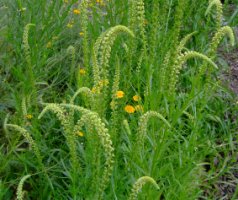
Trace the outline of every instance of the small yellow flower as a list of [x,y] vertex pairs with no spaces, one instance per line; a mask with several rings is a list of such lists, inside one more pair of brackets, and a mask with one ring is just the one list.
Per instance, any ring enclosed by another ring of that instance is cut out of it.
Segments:
[[68,0],[64,0],[64,3],[68,3]]
[[124,96],[124,92],[122,91],[118,91],[116,92],[116,96],[119,100],[119,98],[123,98]]
[[73,12],[75,15],[79,15],[80,14],[80,10],[78,9],[74,9]]
[[85,75],[86,74],[86,70],[84,69],[80,69],[79,71],[80,75]]
[[77,135],[81,137],[85,136],[84,135],[84,133],[80,131],[79,131],[75,133],[77,134],[75,135]]
[[144,112],[144,110],[143,106],[140,105],[136,105],[135,108],[136,111],[140,112]]
[[81,36],[84,36],[84,32],[79,32],[80,37]]
[[134,107],[130,105],[126,105],[124,109],[127,113],[134,113],[135,112],[135,108]]
[[25,117],[29,120],[33,118],[34,117],[30,114],[27,114]]
[[134,95],[133,98],[134,101],[137,102],[141,99],[139,95]]
[[148,25],[148,21],[146,20],[144,20],[144,25]]

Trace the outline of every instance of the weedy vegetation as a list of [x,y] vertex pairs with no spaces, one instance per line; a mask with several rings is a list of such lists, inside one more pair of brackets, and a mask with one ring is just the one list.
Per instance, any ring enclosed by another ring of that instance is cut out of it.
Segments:
[[[0,122],[0,199],[45,199],[90,199],[94,200],[111,199],[119,200],[154,199],[182,200],[191,199],[218,199],[219,188],[213,186],[219,178],[230,171],[229,163],[236,163],[237,143],[237,123],[238,109],[237,98],[220,79],[222,72],[228,69],[218,52],[220,47],[227,51],[238,47],[235,32],[238,21],[237,6],[232,13],[227,12],[230,1],[210,0],[195,1],[191,0],[60,0],[56,1],[42,0],[0,0]],[[226,199],[238,199],[237,179],[229,184],[236,189],[232,193],[226,194]]]

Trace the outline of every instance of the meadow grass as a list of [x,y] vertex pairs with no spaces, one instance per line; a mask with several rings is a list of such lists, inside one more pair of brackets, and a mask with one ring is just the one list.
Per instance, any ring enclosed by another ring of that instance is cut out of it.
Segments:
[[[220,46],[228,51],[237,47],[237,39],[234,34],[238,21],[237,6],[233,9],[233,13],[228,12],[229,1],[211,0],[198,1],[190,0],[81,0],[61,0],[57,1],[39,0],[0,0],[0,7],[0,115],[1,119],[0,136],[0,199],[92,199],[150,199],[184,200],[189,199],[218,199],[219,189],[213,187],[225,174],[232,173],[230,164],[235,162],[237,131],[237,98],[220,79],[224,63],[217,52]],[[227,199],[237,199],[238,188],[232,193],[227,195]],[[233,188],[238,184],[236,180],[231,184]],[[232,0],[233,5],[238,4],[237,0]]]

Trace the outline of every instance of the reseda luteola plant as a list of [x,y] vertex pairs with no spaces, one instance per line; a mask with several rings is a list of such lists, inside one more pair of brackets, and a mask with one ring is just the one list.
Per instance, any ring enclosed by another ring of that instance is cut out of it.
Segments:
[[143,148],[144,144],[144,140],[146,135],[147,125],[150,118],[155,117],[162,120],[169,128],[171,127],[170,123],[159,113],[154,111],[149,111],[147,112],[140,117],[138,124],[138,130],[137,137],[136,146],[140,148]]
[[117,37],[120,33],[125,33],[132,37],[134,37],[134,35],[132,31],[125,26],[119,25],[116,26],[111,28],[100,35],[97,40],[94,46],[93,54],[93,64],[94,84],[93,88],[96,92],[94,93],[102,96],[98,98],[96,95],[95,100],[96,100],[95,104],[98,109],[100,108],[101,109],[96,111],[101,114],[103,116],[105,109],[103,105],[104,103],[105,105],[105,97],[108,96],[107,83],[103,89],[101,85],[102,81],[108,81],[109,75],[109,61],[111,54],[112,47]]
[[26,99],[27,98],[33,97],[32,98],[31,104],[33,104],[37,105],[36,86],[35,78],[33,70],[30,47],[28,40],[29,38],[29,34],[30,28],[35,26],[35,24],[28,23],[25,27],[24,27],[22,44],[23,48],[23,51],[25,58],[27,68],[26,69],[26,74],[28,75],[27,82],[28,82],[25,87],[26,91],[24,91]]
[[30,47],[28,41],[30,27],[35,26],[34,24],[27,24],[24,29],[23,36],[23,48],[24,52],[27,65],[28,69],[30,83],[33,85],[34,83],[34,78],[31,59]]
[[23,200],[24,198],[24,194],[25,192],[23,190],[23,185],[26,180],[31,176],[29,175],[27,175],[23,177],[22,178],[19,183],[17,189],[17,198],[15,199],[19,200]]
[[82,87],[78,89],[74,94],[70,101],[70,104],[74,104],[75,99],[76,99],[79,94],[86,94],[88,98],[87,100],[89,101],[89,105],[93,105],[93,94],[91,90],[87,87]]
[[68,115],[67,117],[66,111],[65,109],[60,107],[55,104],[47,104],[46,106],[40,114],[38,118],[39,119],[41,119],[46,113],[50,111],[54,112],[60,121],[64,129],[66,141],[69,148],[70,159],[71,163],[71,171],[70,169],[72,180],[72,186],[71,184],[72,190],[72,194],[73,198],[76,198],[77,194],[77,173],[82,171],[79,161],[76,148],[76,136],[73,131],[72,119],[72,115]]
[[232,28],[228,26],[224,26],[217,30],[217,31],[212,39],[212,41],[210,45],[209,52],[210,56],[214,56],[215,52],[216,53],[218,46],[223,38],[223,37],[227,35],[230,40],[231,47],[232,46],[236,45],[235,44],[235,38]]
[[[162,92],[166,92],[166,88],[169,86],[165,83],[169,83],[165,80],[168,79],[168,72],[171,68],[169,66],[170,62],[171,52],[167,52],[165,56],[164,61],[162,65],[160,80],[160,88]],[[178,46],[175,50],[174,53],[176,56],[177,57],[180,53],[181,55],[182,50],[184,49],[186,44],[196,32],[194,32],[187,35],[183,38]]]
[[[96,69],[93,76],[98,77],[94,79],[96,79],[97,81],[99,75],[102,75],[102,79],[108,79],[109,61],[111,53],[111,49],[117,37],[120,33],[126,33],[132,37],[134,37],[134,35],[132,31],[126,27],[121,25],[117,25],[117,26],[111,28],[102,34],[97,40],[94,47],[96,59],[98,59],[98,62],[93,63],[95,68],[96,66],[100,70]],[[98,75],[98,70],[100,74]],[[96,85],[95,85],[96,87],[98,86]]]
[[[214,59],[218,46],[222,40],[224,36],[228,35],[227,36],[229,37],[231,46],[234,46],[235,42],[235,39],[234,34],[232,28],[228,26],[224,26],[222,27],[223,12],[223,8],[222,4],[220,0],[210,0],[209,3],[206,13],[207,14],[211,12],[213,7],[216,6],[216,16],[217,16],[215,20],[217,29],[215,34],[213,37],[211,42],[209,46],[208,52],[208,56]],[[199,73],[199,77],[202,77],[205,73],[207,70],[208,72],[206,76],[207,81],[208,83],[211,79],[211,76],[213,71],[215,71],[210,68],[206,68],[208,67],[204,64],[200,67]],[[206,91],[210,90],[209,89],[209,87],[206,83],[205,88]]]
[[[128,55],[129,59],[129,77],[131,76],[130,72],[134,69],[132,68],[134,63],[132,61],[134,57],[138,54],[137,50],[139,49],[139,58],[137,58],[136,69],[137,74],[141,73],[140,72],[141,67],[143,59],[146,57],[147,53],[147,41],[145,27],[145,23],[146,21],[145,16],[145,12],[144,1],[142,0],[137,0],[139,1],[134,0],[130,0],[129,3],[129,28],[133,31],[136,36],[133,40],[131,40],[129,48],[130,48],[130,51]],[[142,48],[137,48],[142,44]]]
[[43,158],[41,154],[38,146],[34,139],[32,137],[30,133],[25,129],[17,125],[13,124],[7,124],[7,119],[6,117],[4,124],[5,131],[8,131],[6,130],[11,129],[17,131],[26,139],[33,151],[37,159],[38,163],[40,167],[40,171],[41,169],[46,179],[45,180],[49,182],[52,189],[53,187],[50,180],[50,179],[47,173],[44,165],[42,160]]
[[84,60],[83,61],[84,65],[88,70],[89,68],[89,49],[88,32],[88,12],[89,0],[83,0],[80,5],[79,8],[81,12],[81,22],[83,37],[83,56]]
[[223,8],[222,4],[220,0],[209,0],[209,5],[205,13],[205,15],[207,15],[211,13],[212,11],[212,9],[215,5],[216,7],[216,20],[215,20],[217,28],[218,29],[222,26],[223,14]]
[[[181,26],[185,10],[186,10],[187,2],[186,0],[182,0],[178,1],[178,4],[175,9],[175,13],[173,25],[171,31],[169,31],[167,27],[168,25],[168,21],[167,23],[165,32],[171,32],[169,45],[170,45],[169,51],[167,53],[166,51],[165,60],[162,67],[162,76],[167,78],[165,79],[162,78],[162,86],[166,85],[167,88],[170,83],[170,79],[166,77],[169,77],[173,78],[173,76],[170,72],[174,70],[173,68],[177,58],[178,54],[177,49],[179,42],[179,38],[181,30]],[[165,72],[163,72],[164,69]]]
[[79,163],[77,154],[76,149],[76,143],[75,145],[76,138],[75,140],[76,136],[75,136],[72,131],[71,122],[69,118],[67,117],[65,109],[60,107],[55,104],[48,104],[50,105],[46,105],[46,106],[40,114],[38,118],[41,119],[46,113],[50,111],[54,112],[60,121],[64,128],[65,134],[66,139],[70,150],[71,160],[73,171],[75,171],[79,169]]
[[120,125],[120,121],[118,109],[118,99],[116,95],[117,91],[119,91],[120,77],[120,66],[119,59],[117,59],[117,62],[115,68],[115,73],[113,81],[112,90],[111,101],[110,106],[112,110],[110,124],[110,132],[112,139],[112,140],[115,144],[117,141],[117,136],[118,128]]
[[[99,117],[97,113],[91,111],[79,106],[68,104],[48,104],[39,116],[40,119],[46,112],[50,110],[56,113],[57,116],[60,120],[63,126],[65,127],[67,136],[66,137],[70,150],[71,157],[74,170],[76,170],[78,165],[78,157],[76,148],[75,143],[76,139],[75,138],[75,132],[82,127],[82,124],[86,123],[91,125],[89,126],[94,126],[101,142],[102,147],[103,146],[106,159],[104,171],[98,187],[98,199],[102,199],[103,197],[103,193],[106,188],[113,168],[114,156],[112,144],[108,131],[104,124]],[[82,118],[85,114],[88,117],[83,118],[83,120],[78,122],[76,129],[73,129],[73,127],[68,127],[69,121],[70,120],[65,117],[65,108],[76,111],[82,114]],[[73,130],[73,131],[72,132],[68,132],[69,130]]]
[[132,188],[132,190],[130,195],[128,199],[129,200],[136,200],[139,198],[137,197],[139,192],[146,183],[150,183],[158,190],[159,190],[159,186],[158,185],[154,179],[148,176],[144,176],[140,178],[134,183],[134,184]]
[[106,162],[105,163],[105,168],[102,177],[101,182],[98,189],[99,189],[99,195],[98,199],[102,199],[103,197],[103,193],[107,186],[109,179],[110,176],[112,172],[114,160],[114,155],[113,151],[114,151],[108,130],[105,126],[105,125],[101,120],[98,115],[98,114],[81,107],[73,105],[67,104],[61,104],[62,107],[70,108],[83,114],[84,115],[85,114],[88,116],[87,121],[87,123],[93,124],[97,132],[101,142],[101,144],[103,147],[105,151]]
[[29,144],[32,148],[35,155],[42,170],[44,170],[44,166],[42,162],[42,157],[40,153],[39,149],[37,145],[33,139],[28,131],[21,127],[17,125],[11,124],[5,124],[6,128],[10,128],[19,132],[23,135]]
[[[90,182],[93,199],[102,199],[106,198],[107,191],[112,190],[114,194],[115,187],[113,167],[115,167],[116,174],[120,164],[115,163],[116,154],[114,149],[120,146],[121,121],[129,139],[135,138],[134,149],[130,148],[131,152],[139,155],[146,150],[150,151],[152,149],[145,149],[145,141],[150,118],[155,118],[162,121],[161,127],[167,130],[173,128],[163,109],[162,115],[156,111],[148,111],[142,114],[138,112],[138,116],[125,118],[124,115],[119,116],[119,101],[115,93],[120,89],[120,85],[124,85],[120,81],[122,70],[121,66],[127,65],[129,72],[136,72],[138,77],[143,68],[141,67],[149,68],[147,71],[150,75],[150,77],[145,76],[145,82],[137,81],[138,85],[133,87],[145,87],[145,97],[148,93],[147,90],[151,89],[152,80],[155,72],[160,75],[159,88],[160,96],[168,98],[168,107],[175,102],[177,91],[179,92],[177,85],[183,65],[191,58],[199,58],[207,63],[217,70],[217,66],[213,61],[219,44],[225,35],[229,36],[232,46],[235,41],[232,29],[228,26],[221,27],[222,23],[222,3],[218,0],[210,0],[205,16],[212,12],[212,8],[216,5],[217,15],[217,30],[210,44],[206,55],[193,50],[189,50],[185,48],[186,43],[198,32],[193,32],[187,35],[179,42],[181,31],[183,17],[188,3],[184,0],[169,3],[153,1],[151,33],[147,33],[144,0],[129,0],[129,16],[128,27],[123,25],[118,25],[110,28],[103,32],[97,39],[92,49],[90,49],[89,35],[89,28],[90,0],[83,0],[80,4],[79,9],[81,14],[80,17],[83,35],[82,40],[82,51],[83,56],[82,61],[88,74],[91,75],[89,67],[92,61],[92,71],[93,79],[84,84],[93,85],[92,89],[85,86],[80,88],[78,83],[76,91],[70,99],[68,104],[61,104],[51,103],[43,104],[44,108],[37,119],[42,119],[49,111],[54,112],[62,125],[70,157],[70,198],[76,199],[83,198],[87,198],[87,196],[81,196],[80,190],[86,190]],[[8,130],[8,128],[18,131],[23,135],[31,146],[42,171],[45,171],[44,166],[39,148],[28,131],[20,126],[4,123],[4,129]],[[113,46],[118,36],[124,33],[130,37],[128,44],[124,43],[123,46],[126,52],[127,60],[121,60],[117,56],[114,63],[110,67],[110,60]],[[29,24],[24,28],[23,41],[23,48],[28,68],[29,78],[31,85],[35,86],[35,81],[32,68],[30,48],[28,41],[29,28],[33,25]],[[164,27],[164,35],[171,34],[168,38],[172,40],[167,45],[172,47],[161,51],[162,64],[161,68],[151,68],[159,63],[157,60],[158,39],[159,25]],[[139,192],[146,183],[151,183],[156,189],[160,188],[154,179],[148,176],[143,176],[135,182],[129,195],[129,200],[137,200]],[[69,82],[73,88],[74,86],[76,58],[77,54],[74,47],[71,45],[66,49],[71,61]],[[175,10],[175,15],[172,19],[172,31],[168,29],[171,18],[160,24],[159,13],[160,4],[164,6],[164,16],[167,16],[167,11]],[[24,196],[23,187],[24,181],[31,176],[29,175],[22,177],[17,189],[17,199],[22,200]],[[28,113],[28,108],[30,100],[29,96],[23,96],[22,101],[22,112],[25,117]],[[84,101],[85,108],[80,105],[74,105],[76,98],[80,95],[84,95]],[[131,176],[141,176],[147,169],[142,168],[145,166],[138,166],[137,175],[133,174],[129,165]],[[199,68],[199,77],[206,74],[207,66],[206,63]],[[136,121],[139,117],[137,130],[133,131],[133,125],[129,123]],[[90,151],[89,162],[84,162],[87,158],[80,153],[86,153]],[[81,144],[77,134],[84,131]],[[188,117],[193,117],[189,112],[183,111]],[[212,69],[211,69],[206,80],[207,83]],[[86,170],[93,171],[86,175]],[[132,77],[128,72],[128,80]],[[109,188],[110,181],[112,181],[112,186]],[[158,176],[153,175],[157,181]],[[112,85],[111,92],[108,88]],[[114,78],[110,77],[114,72]],[[91,61],[90,58],[90,50],[91,50]],[[85,185],[84,189],[80,188]]]
[[[211,42],[209,46],[208,53],[208,54],[212,59],[214,58],[218,47],[223,38],[227,35],[230,40],[231,47],[235,45],[235,39],[234,34],[232,28],[228,26],[224,26],[217,30],[217,31],[213,37]],[[208,66],[204,65],[200,68],[200,75],[203,75],[205,72]],[[208,71],[210,71],[209,75],[211,74],[211,70]]]
[[75,53],[75,48],[73,46],[69,46],[67,50],[67,52],[70,56],[71,62],[70,72],[70,76],[69,83],[72,84],[74,78],[75,72],[75,66],[76,62],[75,58],[76,60],[75,56],[76,58]]
[[194,51],[189,51],[179,54],[176,60],[172,69],[171,76],[171,78],[169,88],[169,93],[173,96],[176,88],[176,84],[178,80],[180,71],[182,69],[182,65],[189,59],[194,58],[199,58],[204,60],[210,64],[215,68],[219,68],[217,66],[211,59],[204,55],[198,52]]

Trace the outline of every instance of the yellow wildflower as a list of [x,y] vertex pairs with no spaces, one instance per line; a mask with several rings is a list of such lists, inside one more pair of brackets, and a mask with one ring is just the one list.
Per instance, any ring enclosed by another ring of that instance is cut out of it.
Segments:
[[86,70],[84,69],[80,69],[79,71],[80,75],[85,75],[86,74]]
[[123,98],[124,96],[124,92],[122,91],[118,91],[116,92],[116,96],[119,100],[119,98]]
[[127,113],[134,113],[135,112],[135,108],[134,107],[130,105],[126,105],[124,109]]
[[137,102],[141,99],[139,95],[134,95],[133,98],[133,100]]
[[82,36],[84,35],[84,32],[79,32],[79,35]]
[[77,134],[75,135],[77,135],[81,137],[85,136],[84,135],[84,133],[80,131],[79,131],[75,133]]
[[25,117],[29,120],[33,118],[34,117],[30,114],[27,114]]
[[64,3],[68,3],[68,0],[64,0]]
[[79,15],[80,14],[80,10],[78,9],[74,9],[73,12],[74,14]]

